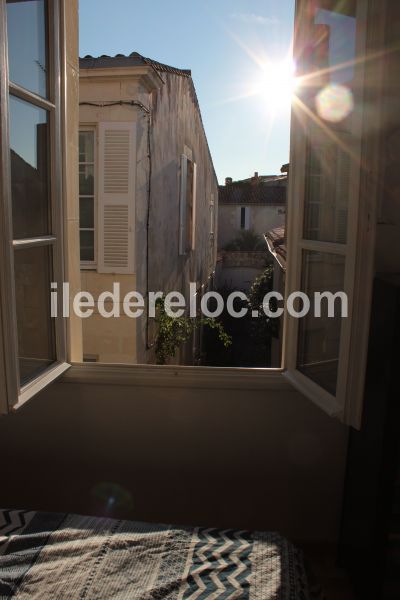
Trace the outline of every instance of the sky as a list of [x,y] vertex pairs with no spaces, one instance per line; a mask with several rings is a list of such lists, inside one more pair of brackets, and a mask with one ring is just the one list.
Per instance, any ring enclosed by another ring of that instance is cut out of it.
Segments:
[[255,171],[265,175],[279,173],[281,165],[289,161],[290,95],[288,80],[292,77],[291,50],[295,0],[112,0],[80,0],[80,56],[137,52],[149,58],[180,68],[191,68],[207,137],[218,178],[221,184],[227,176],[236,180],[250,177]]

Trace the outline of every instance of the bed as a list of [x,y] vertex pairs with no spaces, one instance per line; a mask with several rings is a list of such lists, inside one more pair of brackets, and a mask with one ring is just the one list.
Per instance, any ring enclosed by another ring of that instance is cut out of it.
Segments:
[[15,510],[0,510],[0,598],[76,600],[141,599],[196,600],[210,599],[291,600],[305,600],[321,596],[310,589],[301,553],[280,534],[206,528],[190,528],[66,514]]

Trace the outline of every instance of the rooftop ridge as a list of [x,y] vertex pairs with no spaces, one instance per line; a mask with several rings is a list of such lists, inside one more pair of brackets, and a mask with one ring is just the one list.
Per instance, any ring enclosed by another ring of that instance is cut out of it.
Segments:
[[119,63],[118,66],[137,66],[142,64],[150,66],[160,72],[166,72],[187,77],[191,77],[191,70],[177,68],[146,57],[137,52],[133,52],[128,55],[126,55],[119,53],[113,56],[105,54],[98,56],[94,56],[89,54],[79,58],[81,68],[112,67]]

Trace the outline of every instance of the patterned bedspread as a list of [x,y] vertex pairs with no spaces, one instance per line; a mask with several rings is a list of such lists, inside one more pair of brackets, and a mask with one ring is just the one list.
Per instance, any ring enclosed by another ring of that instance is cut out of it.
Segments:
[[311,597],[307,585],[306,576],[300,554],[287,540],[275,533],[267,533],[199,528],[187,528],[65,514],[45,513],[14,510],[0,510],[0,598],[76,600],[140,599],[197,600],[209,599],[290,600],[306,600]]

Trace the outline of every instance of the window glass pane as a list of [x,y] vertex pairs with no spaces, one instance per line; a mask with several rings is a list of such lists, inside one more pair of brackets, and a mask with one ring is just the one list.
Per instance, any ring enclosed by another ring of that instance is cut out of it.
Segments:
[[47,30],[47,2],[43,0],[7,0],[7,21],[9,65],[9,76],[11,81],[43,97],[47,97],[48,81]]
[[[348,206],[351,190],[351,182],[352,160],[349,154],[332,142],[321,143],[321,135],[311,135],[309,147],[308,173],[306,179],[304,227],[304,238],[337,243],[347,243],[347,226]],[[350,139],[347,145],[350,152]],[[346,136],[342,136],[343,141]]]
[[94,163],[94,131],[79,131],[79,162],[84,163]]
[[[330,3],[329,9],[325,7],[326,2],[320,2],[315,11],[314,26],[316,46],[314,56],[317,69],[326,68],[333,70],[324,74],[327,82],[339,84],[347,84],[353,80],[355,71],[354,64],[356,53],[356,3],[352,0],[345,0],[339,3]],[[340,68],[331,69],[339,64]],[[334,10],[331,9],[334,4]]]
[[306,317],[299,319],[298,360],[297,368],[303,373],[333,395],[335,395],[336,391],[342,317],[340,300],[336,299],[334,317],[328,317],[328,300],[323,300],[321,304],[321,317],[315,316],[314,292],[330,292],[334,294],[343,290],[345,262],[343,257],[330,254],[308,251],[304,251],[302,265],[302,291],[306,293],[311,301],[311,309]]
[[89,229],[94,228],[94,198],[80,198],[80,228],[84,229],[88,228]]
[[339,115],[340,108],[346,108],[339,100],[351,98],[348,94],[341,95],[342,87],[336,88],[335,86],[341,86],[353,90],[356,72],[357,34],[357,2],[352,0],[344,0],[337,2],[317,0],[311,9],[312,13],[312,24],[313,32],[310,45],[306,52],[308,56],[307,72],[312,73],[312,77],[309,81],[307,98],[314,101],[318,89],[327,86],[334,86],[332,90],[340,93],[325,97],[332,99],[322,107],[328,120],[335,121],[334,117]]
[[94,195],[94,166],[89,166],[79,165],[79,191],[80,195]]
[[13,230],[15,239],[50,234],[48,169],[48,112],[32,105],[15,97],[10,96],[10,139]]
[[84,231],[80,230],[80,261],[94,261],[94,231]]
[[246,210],[245,207],[241,207],[241,229],[244,229],[245,227],[245,214]]
[[306,170],[305,206],[304,225],[304,238],[330,242],[347,243],[347,225],[349,200],[351,193],[352,176],[357,174],[358,168],[355,149],[354,124],[360,98],[360,88],[357,84],[356,62],[357,50],[357,29],[356,2],[351,0],[335,3],[319,0],[316,4],[313,15],[313,28],[314,34],[309,68],[312,74],[311,85],[305,86],[305,99],[316,116],[317,126],[314,122],[310,127],[308,144],[309,148]]
[[51,317],[50,307],[51,291],[50,285],[51,281],[51,248],[46,246],[17,250],[14,252],[15,269],[16,302],[18,334],[18,344],[21,384],[25,383],[36,376],[56,360],[56,356],[54,332],[54,321]]

